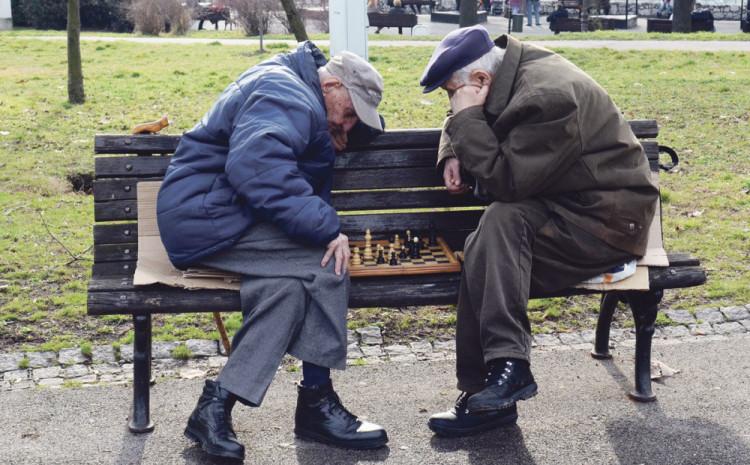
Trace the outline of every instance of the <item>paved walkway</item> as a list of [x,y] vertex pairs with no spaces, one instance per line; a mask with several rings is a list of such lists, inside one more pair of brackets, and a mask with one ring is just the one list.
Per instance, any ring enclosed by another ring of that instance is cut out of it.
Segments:
[[[750,41],[702,41],[680,40],[634,40],[630,41],[604,40],[555,40],[533,41],[534,36],[552,34],[546,26],[539,27],[535,26],[524,31],[524,41],[549,48],[608,48],[616,50],[654,50],[677,51],[707,51],[750,52]],[[106,42],[115,42],[120,41],[149,44],[206,44],[218,42],[228,46],[246,46],[259,47],[258,39],[221,39],[199,38],[157,37],[88,36],[83,35],[81,41]],[[402,40],[369,40],[369,47],[396,47],[409,46],[434,48],[437,41],[410,40],[408,35],[404,35]],[[428,22],[428,35],[443,35],[458,26]],[[492,35],[498,35],[508,31],[502,22],[506,19],[492,17],[487,25]],[[738,21],[716,21],[718,32],[739,32]],[[67,41],[65,36],[59,36],[18,36],[14,38],[53,41]],[[264,44],[283,44],[294,46],[297,41],[291,40],[265,39]],[[645,18],[639,18],[639,28],[629,30],[635,32],[645,32]],[[329,40],[316,40],[316,45],[329,46]],[[387,34],[389,30],[384,30],[383,35]]]
[[[483,464],[560,465],[647,464],[670,465],[746,465],[750,452],[750,401],[748,379],[750,368],[750,334],[711,336],[681,342],[658,340],[654,348],[654,358],[682,371],[654,387],[660,401],[650,404],[636,404],[624,396],[632,381],[632,347],[616,349],[614,363],[591,360],[586,351],[573,349],[536,349],[533,362],[541,394],[519,406],[519,425],[468,439],[448,440],[435,438],[424,425],[431,413],[448,407],[455,397],[452,361],[383,364],[353,368],[335,375],[335,384],[352,410],[386,426],[392,439],[387,449],[354,453],[294,439],[292,428],[296,374],[280,373],[261,409],[236,408],[235,425],[240,439],[247,445],[248,463],[261,464]],[[199,380],[162,380],[153,388],[152,407],[156,430],[150,435],[133,436],[125,428],[131,389],[125,386],[0,392],[0,463],[8,465],[33,464],[214,464],[180,434],[202,386]]]

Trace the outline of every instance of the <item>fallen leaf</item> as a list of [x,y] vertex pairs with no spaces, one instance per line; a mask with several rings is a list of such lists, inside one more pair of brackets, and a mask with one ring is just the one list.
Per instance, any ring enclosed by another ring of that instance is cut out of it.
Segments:
[[656,380],[671,377],[681,372],[680,370],[672,368],[662,362],[654,359],[651,363],[651,379]]

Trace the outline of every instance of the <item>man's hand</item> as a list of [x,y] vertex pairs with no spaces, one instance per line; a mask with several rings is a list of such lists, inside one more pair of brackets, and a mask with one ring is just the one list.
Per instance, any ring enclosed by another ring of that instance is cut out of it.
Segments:
[[461,194],[465,193],[469,190],[469,186],[462,184],[460,173],[460,164],[458,159],[454,157],[450,157],[444,163],[444,171],[443,175],[446,188],[452,194]]
[[340,233],[337,238],[331,241],[327,246],[327,250],[322,260],[321,264],[322,268],[326,266],[333,256],[335,259],[335,274],[340,275],[346,273],[350,257],[350,252],[348,238],[346,235]]
[[484,105],[489,92],[490,86],[486,84],[480,87],[469,84],[454,90],[450,99],[451,108],[454,115],[467,108],[474,106]]
[[331,137],[336,151],[343,151],[346,147],[348,140],[346,131],[336,131],[331,133]]

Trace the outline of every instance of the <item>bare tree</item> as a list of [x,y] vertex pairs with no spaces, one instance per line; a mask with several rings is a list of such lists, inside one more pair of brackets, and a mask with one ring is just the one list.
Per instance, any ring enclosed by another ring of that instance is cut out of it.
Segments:
[[67,7],[68,11],[67,32],[68,79],[68,99],[71,104],[81,104],[85,102],[80,43],[80,15],[79,0],[68,0]]
[[281,0],[281,3],[285,12],[289,27],[289,29],[294,35],[296,40],[299,42],[308,41],[308,36],[302,18],[297,10],[294,0]]
[[270,22],[274,15],[279,2],[272,0],[230,0],[226,3],[237,12],[238,21],[247,36],[252,36],[256,35],[260,36],[260,52],[264,51],[263,35],[268,32]]
[[672,28],[673,32],[686,32],[688,33],[692,31],[692,20],[691,15],[694,4],[694,0],[675,0],[674,3]]

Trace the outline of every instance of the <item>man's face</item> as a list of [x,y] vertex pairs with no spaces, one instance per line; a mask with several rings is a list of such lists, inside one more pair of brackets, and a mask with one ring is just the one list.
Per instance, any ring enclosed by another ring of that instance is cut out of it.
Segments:
[[452,77],[441,86],[447,93],[449,99],[452,99],[454,94],[456,90],[464,86],[465,84],[460,82],[453,77]]
[[323,91],[325,104],[326,108],[329,131],[333,137],[348,133],[358,120],[351,98],[348,91],[337,79],[335,82],[328,82],[323,85]]

